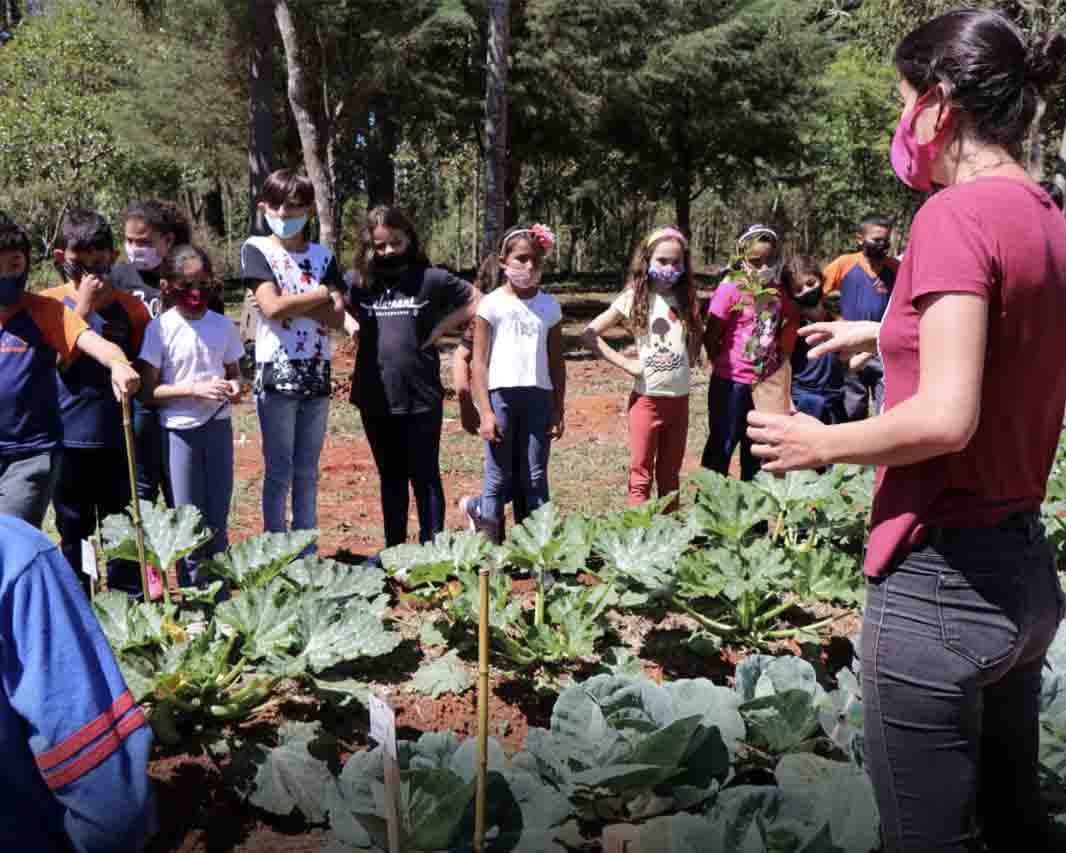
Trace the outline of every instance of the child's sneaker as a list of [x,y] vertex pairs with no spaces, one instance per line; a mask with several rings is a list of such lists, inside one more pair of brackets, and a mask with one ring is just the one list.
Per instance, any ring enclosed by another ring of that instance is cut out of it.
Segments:
[[479,496],[469,495],[461,497],[458,502],[458,507],[467,520],[468,528],[471,532],[478,532],[480,528],[480,503]]

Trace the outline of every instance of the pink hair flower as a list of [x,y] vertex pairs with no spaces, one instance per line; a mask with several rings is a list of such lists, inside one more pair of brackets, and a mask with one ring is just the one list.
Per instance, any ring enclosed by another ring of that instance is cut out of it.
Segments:
[[550,253],[556,242],[556,237],[550,228],[542,224],[534,224],[529,229],[543,250],[545,254]]

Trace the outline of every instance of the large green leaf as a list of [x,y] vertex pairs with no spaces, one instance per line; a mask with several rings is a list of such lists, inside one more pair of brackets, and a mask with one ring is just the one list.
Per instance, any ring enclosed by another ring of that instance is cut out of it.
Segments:
[[458,658],[458,650],[453,650],[442,657],[419,668],[413,676],[410,686],[411,690],[437,698],[446,693],[460,695],[473,686],[475,679],[473,674]]
[[776,766],[775,775],[778,786],[785,795],[809,799],[812,817],[815,823],[828,823],[835,846],[846,853],[871,853],[880,847],[879,816],[871,782],[867,773],[853,764],[829,760],[812,754],[785,755]]
[[791,565],[791,576],[794,592],[806,601],[836,601],[851,605],[861,603],[865,584],[860,565],[856,558],[835,548],[824,547],[794,549],[788,552]]
[[326,794],[335,782],[327,764],[312,755],[308,747],[320,736],[318,723],[286,722],[279,728],[279,745],[265,752],[260,761],[254,780],[254,790],[249,798],[252,804],[274,814],[288,815],[297,808],[311,824],[323,821],[326,815]]
[[783,754],[800,747],[818,732],[820,723],[817,708],[810,694],[800,689],[789,689],[749,701],[741,705],[740,712],[747,726],[749,743],[772,754]]
[[380,616],[367,607],[353,606],[347,607],[316,600],[302,603],[295,627],[295,635],[297,639],[296,654],[306,660],[311,671],[319,672],[346,661],[353,661],[363,657],[376,657],[392,651],[401,641],[401,635],[384,629]]
[[575,515],[564,520],[554,505],[550,501],[537,509],[519,525],[512,528],[500,558],[501,562],[514,566],[535,571],[573,573],[584,567],[588,559],[591,546],[587,522]]
[[789,851],[793,853],[843,853],[834,845],[828,822],[814,817],[808,797],[792,795],[772,786],[738,786],[721,792],[705,819],[709,834],[696,836],[704,846],[699,850],[726,853],[762,853],[766,851]]
[[284,595],[278,581],[265,588],[248,588],[240,595],[218,605],[215,616],[218,623],[229,626],[242,636],[241,654],[250,660],[260,660],[273,653],[284,652],[293,645],[293,632],[300,614],[299,601]]
[[266,586],[305,550],[317,540],[319,534],[318,530],[297,530],[283,533],[265,533],[250,537],[229,547],[226,552],[202,564],[202,570],[229,579],[242,590]]
[[456,532],[442,531],[431,542],[420,545],[400,545],[384,550],[381,554],[382,565],[389,574],[399,579],[412,588],[427,584],[440,585],[464,572],[475,571],[489,558],[494,549],[481,534],[468,531]]
[[735,690],[744,702],[792,689],[801,690],[807,693],[815,700],[824,692],[817,681],[817,676],[813,666],[801,658],[789,655],[780,656],[756,655],[749,655],[736,667]]
[[829,479],[822,474],[814,471],[807,470],[789,472],[783,477],[772,475],[765,472],[759,472],[753,481],[754,485],[771,497],[776,507],[777,513],[783,517],[786,523],[800,523],[813,521],[812,510],[833,494],[833,487]]
[[[146,560],[161,570],[170,570],[177,561],[207,542],[212,537],[212,531],[201,528],[202,517],[198,509],[190,505],[184,505],[171,509],[158,507],[144,500],[140,500],[140,508],[145,541]],[[135,527],[127,514],[110,515],[103,520],[101,528],[104,554],[109,558],[138,561]]]
[[691,512],[691,521],[700,532],[734,542],[740,542],[752,528],[761,522],[767,521],[774,515],[774,503],[771,497],[753,485],[732,479],[710,471],[702,470],[692,476],[691,481],[697,486],[697,501]]
[[94,597],[93,608],[99,623],[113,650],[121,652],[137,648],[164,645],[170,641],[164,627],[164,620],[173,618],[176,611],[173,607],[136,602],[123,592],[104,592]]
[[343,600],[357,597],[371,599],[382,594],[385,589],[385,575],[382,570],[366,564],[354,566],[331,559],[311,556],[298,559],[286,566],[282,575],[295,584],[315,591],[320,597]]
[[648,528],[608,529],[601,532],[594,543],[594,549],[603,559],[607,567],[635,583],[650,590],[659,590],[670,586],[676,563],[687,548],[691,538],[690,530],[672,518],[659,516]]

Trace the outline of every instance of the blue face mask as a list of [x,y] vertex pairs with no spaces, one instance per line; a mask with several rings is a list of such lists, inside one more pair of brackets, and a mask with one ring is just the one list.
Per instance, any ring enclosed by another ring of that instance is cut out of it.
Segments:
[[0,277],[0,307],[10,307],[18,303],[19,300],[25,291],[28,279],[28,270],[19,275],[7,277]]
[[286,239],[294,237],[301,233],[308,220],[308,215],[294,218],[286,218],[276,217],[265,213],[265,219],[270,230],[280,239]]
[[683,273],[683,269],[678,269],[671,267],[662,267],[653,262],[649,267],[648,273],[648,277],[650,281],[673,285],[680,279]]

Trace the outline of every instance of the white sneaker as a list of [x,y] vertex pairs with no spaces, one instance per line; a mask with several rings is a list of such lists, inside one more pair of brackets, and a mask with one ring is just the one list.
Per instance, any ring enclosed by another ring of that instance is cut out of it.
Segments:
[[467,520],[468,528],[471,532],[478,532],[480,517],[474,513],[474,506],[473,502],[477,496],[471,495],[461,496],[458,502],[458,507]]

